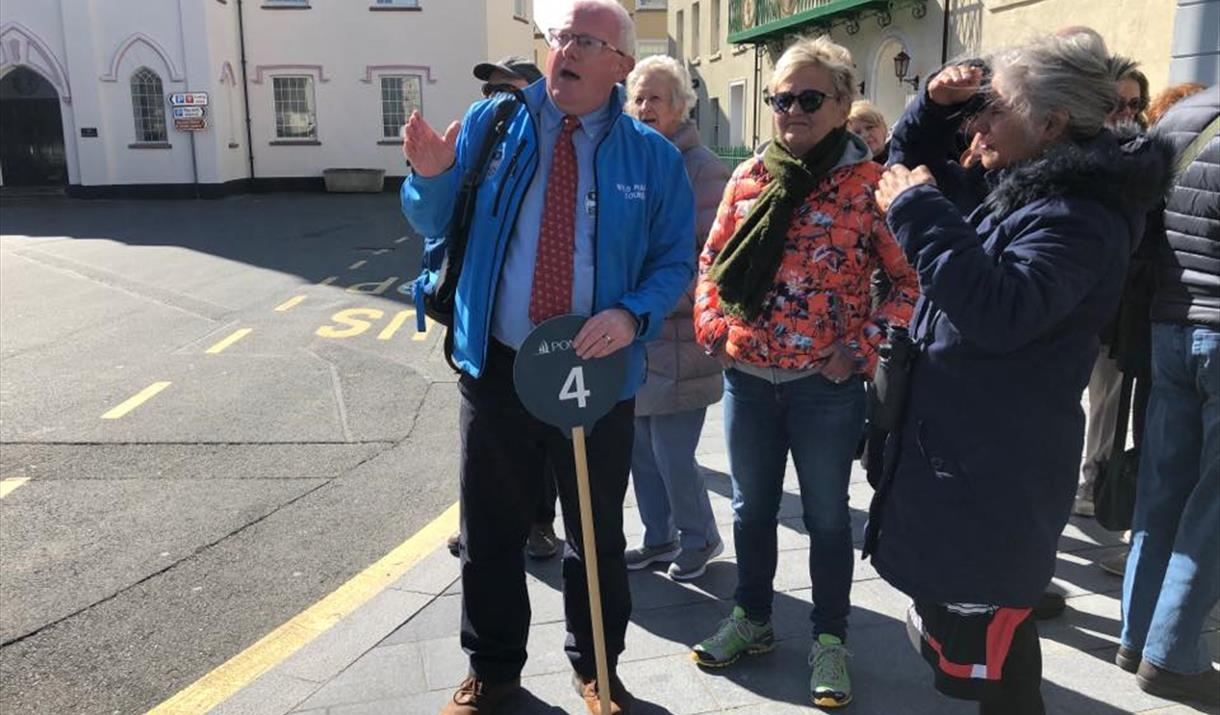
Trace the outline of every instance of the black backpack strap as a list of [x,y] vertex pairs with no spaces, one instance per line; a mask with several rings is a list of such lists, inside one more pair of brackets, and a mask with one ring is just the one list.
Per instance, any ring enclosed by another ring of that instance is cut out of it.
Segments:
[[[514,95],[501,101],[496,106],[488,132],[484,137],[475,161],[463,178],[455,208],[454,221],[451,225],[451,240],[446,261],[459,271],[463,260],[476,201],[477,191],[485,176],[495,147],[506,133],[510,119],[521,103]],[[448,325],[443,343],[443,354],[448,365],[457,373],[460,369],[453,359],[454,345],[454,326]],[[456,279],[451,290],[456,291]]]

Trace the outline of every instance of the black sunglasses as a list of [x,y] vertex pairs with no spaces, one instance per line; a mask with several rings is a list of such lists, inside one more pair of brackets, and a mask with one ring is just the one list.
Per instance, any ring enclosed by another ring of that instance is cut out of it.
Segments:
[[824,103],[829,95],[817,90],[809,89],[796,94],[789,92],[781,92],[763,99],[777,114],[787,114],[794,103],[798,103],[803,112],[810,114],[815,113]]
[[1137,113],[1146,109],[1147,103],[1141,98],[1133,98],[1125,101],[1120,98],[1118,105],[1118,110],[1120,111],[1124,109]]

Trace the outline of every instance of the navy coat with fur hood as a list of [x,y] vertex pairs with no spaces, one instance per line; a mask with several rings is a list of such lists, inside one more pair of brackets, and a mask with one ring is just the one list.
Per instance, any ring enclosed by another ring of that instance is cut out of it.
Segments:
[[928,164],[945,190],[925,185],[903,192],[892,204],[886,220],[919,276],[922,294],[911,336],[924,345],[912,369],[906,412],[900,430],[889,438],[885,473],[871,507],[865,548],[883,578],[917,600],[941,603],[969,602],[1018,607],[1035,605],[1053,575],[1058,538],[1069,517],[1082,449],[1084,422],[1081,399],[1097,355],[1099,331],[1116,310],[1130,253],[1143,230],[1143,214],[1165,193],[1172,155],[1163,145],[1141,139],[1121,146],[1108,131],[1082,142],[1065,142],[1026,163],[987,174],[984,203],[964,218],[962,191],[979,193],[943,158],[959,122],[952,108],[937,107],[925,95],[914,102],[895,129],[890,163]]

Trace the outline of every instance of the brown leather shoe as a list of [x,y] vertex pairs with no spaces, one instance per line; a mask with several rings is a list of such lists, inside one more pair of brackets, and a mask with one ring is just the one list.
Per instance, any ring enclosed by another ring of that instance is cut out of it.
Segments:
[[1203,672],[1190,674],[1180,674],[1160,668],[1145,660],[1141,660],[1137,670],[1137,685],[1143,691],[1168,700],[1196,702],[1208,705],[1220,705],[1220,671],[1210,667]]
[[[573,686],[584,701],[588,710],[591,715],[602,715],[596,678],[587,680],[578,673],[573,673]],[[611,685],[610,691],[611,708],[610,713],[603,715],[629,715],[634,704],[634,698],[626,689],[617,675],[610,675]]]
[[440,711],[439,715],[493,715],[502,703],[520,691],[520,678],[494,684],[479,680],[469,675],[458,687],[451,699]]

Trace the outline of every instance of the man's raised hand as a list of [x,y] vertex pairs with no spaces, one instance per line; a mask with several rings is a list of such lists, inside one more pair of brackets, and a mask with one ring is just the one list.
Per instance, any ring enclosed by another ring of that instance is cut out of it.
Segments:
[[454,164],[456,153],[456,140],[461,126],[460,121],[453,121],[446,130],[443,136],[439,135],[423,118],[416,109],[408,119],[404,133],[403,152],[406,159],[411,165],[415,173],[425,178],[438,175],[449,169]]

